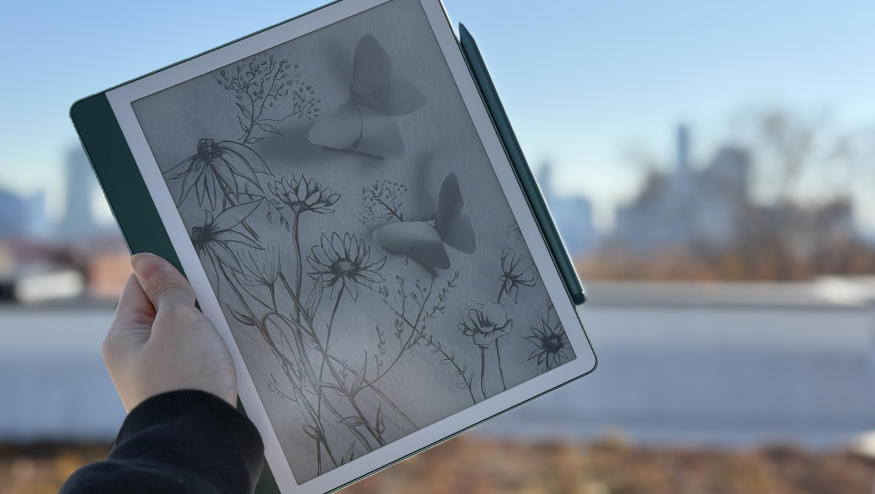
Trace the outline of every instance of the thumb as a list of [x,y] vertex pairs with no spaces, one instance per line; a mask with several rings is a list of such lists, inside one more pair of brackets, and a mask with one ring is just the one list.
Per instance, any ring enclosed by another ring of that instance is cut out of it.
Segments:
[[132,257],[131,264],[139,284],[157,312],[173,306],[188,306],[193,307],[195,302],[195,296],[186,278],[169,262],[154,254],[148,253],[138,253]]

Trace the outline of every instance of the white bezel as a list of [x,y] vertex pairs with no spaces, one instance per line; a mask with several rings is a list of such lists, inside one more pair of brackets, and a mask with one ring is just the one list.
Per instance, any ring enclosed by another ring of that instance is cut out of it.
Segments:
[[132,102],[316,30],[392,0],[342,0],[299,17],[108,91],[106,95],[180,261],[197,296],[202,310],[218,329],[231,352],[237,370],[239,396],[249,416],[262,435],[266,458],[281,491],[287,494],[323,493],[343,486],[398,460],[445,439],[488,418],[593,370],[596,364],[595,357],[530,209],[468,69],[440,0],[419,0],[484,147],[546,288],[577,357],[569,362],[397,440],[381,448],[301,484],[296,482],[282,449],[202,265],[191,243],[185,227],[132,108]]

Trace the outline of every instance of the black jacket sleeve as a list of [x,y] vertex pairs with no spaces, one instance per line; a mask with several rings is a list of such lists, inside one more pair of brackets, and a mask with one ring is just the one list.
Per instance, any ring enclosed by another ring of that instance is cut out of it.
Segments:
[[236,494],[253,492],[263,465],[263,444],[255,427],[245,416],[219,398],[201,391],[185,390],[164,393],[148,399],[133,409],[125,419],[110,453],[106,459],[83,467],[70,476],[61,489],[60,494],[145,493],[173,493]]

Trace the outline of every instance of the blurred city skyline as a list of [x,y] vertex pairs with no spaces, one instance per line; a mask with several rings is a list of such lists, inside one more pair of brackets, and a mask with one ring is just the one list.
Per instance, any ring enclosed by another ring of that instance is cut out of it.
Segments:
[[[869,27],[875,4],[850,1],[839,9],[825,3],[771,2],[766,6],[749,0],[722,6],[691,2],[606,4],[591,2],[553,2],[535,7],[525,3],[445,1],[451,20],[465,22],[477,37],[531,163],[552,162],[556,196],[584,195],[591,201],[594,227],[604,233],[613,228],[616,209],[632,200],[642,184],[641,156],[658,165],[673,166],[675,125],[686,122],[692,130],[690,153],[693,164],[708,163],[717,147],[739,136],[737,116],[779,106],[804,117],[830,113],[824,132],[834,136],[870,131],[875,123],[875,101],[868,97],[875,82],[875,66],[862,62],[875,56],[875,35]],[[138,7],[102,1],[86,4],[14,4],[0,20],[0,61],[14,76],[1,79],[0,145],[5,150],[0,185],[22,195],[45,194],[47,214],[54,224],[64,211],[64,156],[77,141],[66,112],[76,99],[313,8],[322,1],[284,3],[261,1],[241,6],[222,2],[154,3]],[[837,185],[854,199],[857,222],[867,231],[875,231],[875,198],[864,192],[874,184],[849,177]],[[823,189],[820,169],[800,179],[799,193],[821,201],[834,192]],[[756,187],[768,196],[769,179],[758,180]],[[507,36],[508,30],[517,30],[525,36]],[[100,219],[112,223],[105,208]]]

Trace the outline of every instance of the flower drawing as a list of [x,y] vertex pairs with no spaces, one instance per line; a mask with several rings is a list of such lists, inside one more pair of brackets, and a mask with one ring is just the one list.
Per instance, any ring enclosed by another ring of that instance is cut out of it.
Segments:
[[512,249],[506,248],[502,250],[500,258],[502,274],[498,277],[501,282],[501,286],[499,292],[498,299],[499,303],[503,294],[509,295],[517,303],[520,287],[534,287],[537,281],[537,275],[535,271],[534,266],[530,259],[519,254]]
[[475,344],[481,348],[486,348],[490,346],[499,338],[508,334],[512,328],[512,319],[509,319],[505,310],[501,304],[491,302],[486,304],[480,303],[470,306],[465,312],[462,320],[458,325],[464,335],[471,336]]
[[532,327],[532,334],[524,338],[535,346],[528,358],[529,361],[536,359],[536,364],[539,366],[543,364],[546,371],[556,367],[561,363],[570,357],[566,352],[571,350],[571,346],[564,329],[551,309],[547,317],[540,320],[540,327]]
[[268,188],[273,196],[270,200],[272,206],[280,211],[286,208],[295,215],[305,212],[328,213],[333,212],[332,206],[340,199],[340,195],[323,186],[314,179],[301,175],[290,178],[282,178],[268,184]]
[[480,348],[480,388],[484,399],[488,397],[485,380],[486,366],[486,357],[485,353],[487,348],[494,345],[497,358],[497,366],[501,379],[502,386],[506,390],[506,386],[501,361],[501,353],[497,340],[511,332],[513,320],[508,317],[504,306],[496,302],[478,303],[467,308],[459,325],[460,329],[464,335],[472,337],[474,343]]
[[341,235],[335,232],[329,236],[323,233],[319,245],[313,247],[307,259],[315,271],[309,273],[312,279],[321,280],[324,286],[332,289],[332,297],[338,297],[341,292],[346,290],[353,299],[357,300],[357,286],[368,287],[384,281],[380,271],[387,261],[385,257],[372,260],[369,246],[355,235],[348,233]]
[[182,180],[178,201],[179,205],[194,191],[199,205],[208,204],[210,209],[214,209],[220,199],[224,201],[231,200],[233,205],[237,203],[241,193],[247,193],[249,184],[255,189],[261,190],[257,173],[270,174],[270,170],[260,156],[248,146],[231,141],[216,141],[209,138],[202,138],[198,140],[196,152],[170,168],[165,173],[168,180]]
[[232,243],[256,249],[263,249],[250,234],[234,229],[247,217],[252,214],[262,201],[256,200],[225,209],[221,213],[214,217],[211,211],[205,209],[205,219],[202,224],[191,228],[190,238],[195,249],[199,254],[209,259],[215,268],[226,267],[239,273],[244,273],[237,256],[231,248]]

